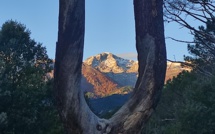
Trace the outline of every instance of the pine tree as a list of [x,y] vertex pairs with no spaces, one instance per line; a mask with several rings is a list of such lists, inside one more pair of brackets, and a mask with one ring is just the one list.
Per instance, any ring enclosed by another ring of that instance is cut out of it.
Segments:
[[10,20],[3,24],[0,30],[0,97],[0,134],[7,134],[11,133],[16,134],[55,134],[61,132],[61,126],[59,122],[57,113],[54,106],[53,101],[51,94],[52,86],[51,81],[47,81],[46,74],[50,71],[51,67],[52,60],[48,58],[45,47],[43,47],[41,43],[36,42],[30,38],[30,31],[22,24],[15,21]]

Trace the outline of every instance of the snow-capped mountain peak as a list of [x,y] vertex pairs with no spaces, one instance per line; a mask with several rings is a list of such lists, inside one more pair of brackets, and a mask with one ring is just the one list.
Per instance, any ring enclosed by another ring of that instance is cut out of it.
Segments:
[[136,72],[137,70],[137,62],[130,60],[124,59],[113,54],[108,52],[104,52],[104,53],[99,54],[91,57],[84,61],[84,63],[91,66],[95,68],[101,72],[105,72],[106,73],[111,72],[115,73],[132,72]]

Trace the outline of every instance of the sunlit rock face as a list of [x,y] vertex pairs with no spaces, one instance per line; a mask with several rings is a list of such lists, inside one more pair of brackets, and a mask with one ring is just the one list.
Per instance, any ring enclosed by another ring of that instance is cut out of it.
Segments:
[[106,73],[112,72],[113,73],[133,72],[137,73],[137,61],[130,60],[124,59],[115,55],[111,53],[106,52],[88,58],[88,59],[84,61],[84,63],[95,68],[101,72]]
[[181,64],[182,63],[167,62],[167,66],[166,75],[165,82],[168,82],[166,81],[172,79],[172,78],[177,76],[177,75],[183,71],[191,71],[191,68],[186,67],[182,67]]
[[101,72],[90,66],[83,63],[82,68],[82,80],[81,87],[82,85],[82,90],[84,90],[84,92],[92,92],[95,96],[96,97],[101,97],[113,94],[118,94],[118,93],[120,86],[110,78],[106,76]]
[[[111,79],[115,82],[120,86],[130,86],[134,87],[135,84],[137,79],[138,73],[138,62],[133,60],[124,59],[113,54],[108,52],[106,52],[93,56],[90,57],[84,61],[84,64],[88,65],[103,73],[103,74]],[[190,71],[190,69],[185,67],[182,67],[180,63],[167,62],[167,69],[165,82],[170,79],[171,79],[175,76],[176,76],[181,72],[185,70]]]
[[[94,56],[92,56],[83,61],[82,69],[82,73],[81,88],[84,92],[89,92],[95,96],[93,97],[101,97],[108,96],[114,94],[126,94],[130,92],[126,90],[127,86],[131,88],[134,87],[137,79],[138,73],[138,62],[133,60],[124,59],[113,54],[108,52],[103,52],[105,53],[98,54]],[[167,66],[166,77],[165,82],[170,79],[171,79],[176,76],[181,72],[185,70],[190,72],[190,68],[182,67],[180,63],[167,62]],[[53,78],[53,71],[49,73],[48,72],[47,77],[52,78]]]
[[103,73],[121,86],[134,86],[137,78],[138,62],[136,61],[124,59],[115,55],[111,53],[106,52],[88,58],[88,59],[84,61],[84,63],[94,68]]

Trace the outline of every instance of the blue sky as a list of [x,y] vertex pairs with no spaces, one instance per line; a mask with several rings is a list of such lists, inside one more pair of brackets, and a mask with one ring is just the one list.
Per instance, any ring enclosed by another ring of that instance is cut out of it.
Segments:
[[[90,56],[95,55],[99,53],[106,52],[110,52],[123,57],[128,58],[132,58],[136,56],[135,41],[134,21],[133,8],[133,0],[86,0],[86,19],[85,40],[84,59]],[[3,0],[0,5],[0,26],[6,21],[12,19],[25,24],[27,28],[32,32],[31,37],[37,41],[43,43],[44,46],[46,46],[48,54],[51,58],[55,58],[55,45],[57,40],[58,20],[58,0],[39,0],[35,1],[25,0]],[[188,55],[187,49],[187,45],[180,43],[167,39],[166,41],[167,51],[167,55],[168,59],[175,60],[183,60],[183,55]],[[193,36],[189,35],[189,31],[178,26],[178,24],[173,23],[165,24],[165,36],[168,37],[169,36],[184,40],[192,40]]]

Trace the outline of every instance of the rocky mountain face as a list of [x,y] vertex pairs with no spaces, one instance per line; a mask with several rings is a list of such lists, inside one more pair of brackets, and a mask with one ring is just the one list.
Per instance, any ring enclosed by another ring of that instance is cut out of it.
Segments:
[[179,63],[167,62],[167,66],[166,75],[165,82],[168,82],[166,81],[172,79],[172,78],[177,76],[177,75],[183,71],[191,71],[191,68],[183,67],[182,68],[181,63]]
[[111,94],[117,94],[118,92],[118,88],[119,88],[118,84],[111,79],[112,78],[107,77],[101,72],[90,66],[84,63],[83,62],[82,69],[82,84],[81,82],[82,90],[84,90],[86,92],[91,92],[95,94],[97,96],[105,96]]
[[[118,91],[118,93],[122,93],[119,91],[119,87],[123,87],[128,86],[134,87],[137,79],[138,73],[138,62],[136,61],[124,59],[117,56],[111,53],[106,52],[90,57],[83,62],[83,66],[82,70],[83,76],[88,79],[86,80],[94,86],[95,94],[101,96],[106,96]],[[178,75],[178,74],[184,70],[188,70],[187,68],[183,68],[180,63],[167,62],[167,70],[166,77],[165,81],[166,81],[173,78],[173,77]]]
[[84,64],[86,64],[92,67],[101,72],[107,77],[108,77],[117,83],[120,87],[127,86],[132,86],[132,88],[135,84],[138,72],[137,73],[138,67],[138,62],[136,61],[124,59],[110,53],[104,52],[106,53],[102,53],[95,56],[93,56],[84,61]]
[[99,54],[95,56],[89,57],[86,61],[85,59],[84,63],[95,68],[101,72],[106,73],[136,73],[138,68],[138,62],[136,61],[124,59],[113,54],[108,52],[104,52],[104,53]]
[[[124,59],[115,55],[111,53],[106,52],[93,56],[92,56],[87,59],[83,62],[82,68],[82,72],[81,89],[86,93],[88,93],[89,97],[93,97],[95,98],[108,96],[114,94],[127,94],[135,85],[137,79],[138,73],[138,62],[136,61]],[[181,63],[177,63],[167,62],[167,67],[166,80],[171,79],[175,76],[176,76],[181,72],[184,70],[188,70],[189,72],[189,69],[181,67]],[[53,78],[53,70],[48,76],[52,78]]]

